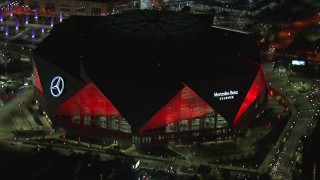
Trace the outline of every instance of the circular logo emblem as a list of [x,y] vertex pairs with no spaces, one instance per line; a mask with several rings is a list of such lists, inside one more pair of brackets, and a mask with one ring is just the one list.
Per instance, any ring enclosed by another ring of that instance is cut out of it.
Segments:
[[50,89],[50,93],[51,91],[52,96],[57,97],[59,97],[62,93],[64,89],[64,81],[60,76],[56,76],[51,82]]

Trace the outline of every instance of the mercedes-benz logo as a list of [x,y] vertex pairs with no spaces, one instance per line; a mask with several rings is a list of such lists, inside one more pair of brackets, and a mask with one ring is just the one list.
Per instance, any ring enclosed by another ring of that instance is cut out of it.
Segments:
[[62,93],[64,89],[64,81],[60,76],[56,76],[51,82],[50,89],[50,93],[51,91],[52,96],[57,97],[59,97]]

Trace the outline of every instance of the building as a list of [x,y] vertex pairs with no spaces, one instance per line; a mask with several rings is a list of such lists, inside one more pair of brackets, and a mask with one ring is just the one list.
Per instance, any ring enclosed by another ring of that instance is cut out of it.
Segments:
[[180,13],[159,11],[135,11],[104,17],[72,17],[54,26],[50,34],[37,48],[34,53],[34,65],[36,93],[41,107],[48,115],[56,127],[62,127],[68,133],[105,138],[117,138],[128,139],[137,144],[159,144],[166,143],[171,140],[189,140],[196,141],[225,140],[233,138],[233,134],[243,130],[251,119],[263,111],[267,103],[267,87],[260,61],[260,53],[255,41],[250,35],[210,28],[209,24],[203,23],[204,16],[188,15]]
[[72,15],[93,16],[103,16],[108,14],[108,2],[110,1],[102,0],[49,0],[24,0],[23,3],[24,8],[24,12],[34,13],[36,11],[41,16],[54,16],[59,17],[62,13],[63,17],[68,17]]

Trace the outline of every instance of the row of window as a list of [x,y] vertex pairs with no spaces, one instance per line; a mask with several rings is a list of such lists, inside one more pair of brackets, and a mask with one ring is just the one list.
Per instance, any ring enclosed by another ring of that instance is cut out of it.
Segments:
[[[107,129],[118,130],[131,133],[131,127],[129,123],[121,116],[96,116],[84,115],[86,116],[76,115],[70,116],[58,115],[57,118],[64,121],[70,121],[75,124],[81,124],[94,126]],[[229,126],[227,121],[219,115],[218,116],[214,116],[202,118],[197,118],[189,120],[183,120],[179,122],[168,124],[165,129],[166,133],[179,132],[204,129],[212,129],[225,128]],[[218,129],[217,134],[221,133]],[[221,132],[224,133],[226,132]]]
[[[151,143],[152,141],[152,139],[159,140],[169,139],[172,140],[172,139],[185,138],[190,136],[190,134],[186,133],[177,134],[175,133],[171,133],[169,134],[161,134],[154,136],[138,137],[140,136],[132,136],[132,142],[137,144],[144,143],[142,144]],[[217,140],[229,140],[233,137],[228,134],[232,133],[232,130],[228,128],[226,129],[220,129],[214,130],[212,131],[212,135],[216,135],[219,134],[224,136],[222,137],[217,137]],[[200,132],[192,132],[191,136],[196,137],[200,136]]]
[[[87,15],[87,9],[90,9],[83,6],[77,6],[73,9],[75,9],[76,15]],[[54,13],[56,8],[56,5],[53,3],[45,3],[44,8],[46,12],[50,12]],[[71,10],[71,6],[66,4],[61,4],[60,9],[63,14],[70,14]],[[95,8],[90,8],[92,17],[93,16],[100,16],[102,15],[102,11],[101,8],[99,8],[93,7]],[[38,2],[31,2],[30,5],[30,9],[34,10],[38,10],[40,7],[40,3]]]
[[60,120],[65,121],[70,121],[75,124],[81,124],[99,127],[99,128],[103,128],[113,130],[118,130],[124,132],[131,133],[131,127],[125,119],[121,116],[91,116],[87,115],[83,116],[77,115],[70,116],[62,115],[56,117]]
[[183,120],[179,122],[167,124],[166,128],[166,132],[176,132],[204,129],[224,128],[229,126],[229,124],[223,117],[219,115],[214,115],[216,116],[211,116],[203,118],[197,118],[189,120]]

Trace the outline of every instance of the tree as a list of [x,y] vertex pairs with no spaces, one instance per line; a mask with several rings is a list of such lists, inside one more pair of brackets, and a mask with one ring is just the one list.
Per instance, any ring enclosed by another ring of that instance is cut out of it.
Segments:
[[221,170],[221,174],[223,178],[223,179],[228,180],[231,178],[231,174],[229,170],[227,169],[223,169]]
[[215,15],[216,13],[216,12],[214,8],[212,8],[208,11],[212,14]]
[[198,173],[202,175],[200,176],[207,177],[209,175],[212,169],[210,166],[206,165],[200,165],[200,167],[198,169]]
[[230,13],[227,11],[223,11],[219,14],[222,16],[226,17],[230,17]]
[[276,3],[279,4],[281,3],[281,0],[275,0]]
[[194,176],[191,176],[189,180],[200,180],[200,178],[196,175],[192,175]]
[[260,177],[261,180],[271,180],[271,176],[269,174],[265,173],[263,173]]
[[316,39],[318,40],[315,40],[315,45],[317,50],[319,50],[320,48],[320,39]]
[[181,12],[186,13],[190,13],[191,9],[190,6],[184,6],[181,10]]

